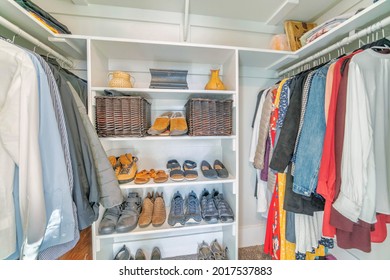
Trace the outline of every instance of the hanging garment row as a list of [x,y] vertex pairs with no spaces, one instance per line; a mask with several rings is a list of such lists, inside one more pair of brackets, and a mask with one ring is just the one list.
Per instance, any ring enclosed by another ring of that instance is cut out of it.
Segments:
[[98,217],[100,204],[107,208],[119,205],[124,200],[114,173],[86,112],[87,86],[86,82],[63,68],[53,59],[44,58],[35,53],[8,42],[0,40],[0,121],[0,164],[1,168],[0,185],[0,259],[57,259],[75,246],[79,239],[79,231],[89,227]]
[[259,93],[252,125],[253,129],[250,158],[256,170],[256,195],[258,202],[258,210],[267,220],[267,226],[264,249],[274,259],[314,259],[327,254],[328,249],[333,248],[335,237],[339,247],[345,249],[355,248],[370,253],[372,242],[383,242],[387,237],[386,223],[390,223],[390,85],[390,41],[383,39],[358,50],[281,81]]

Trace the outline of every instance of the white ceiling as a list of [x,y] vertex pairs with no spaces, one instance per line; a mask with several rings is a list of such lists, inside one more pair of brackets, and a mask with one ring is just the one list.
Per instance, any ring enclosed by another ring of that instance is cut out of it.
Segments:
[[[279,12],[283,20],[289,19],[306,21],[313,20],[321,15],[337,4],[342,0],[190,0],[190,8],[189,13],[199,15],[211,16],[241,20],[246,20],[266,23]],[[70,2],[76,5],[84,5],[88,4],[95,5],[105,5],[131,8],[155,10],[183,13],[185,9],[185,0],[91,0],[62,0],[60,1]]]

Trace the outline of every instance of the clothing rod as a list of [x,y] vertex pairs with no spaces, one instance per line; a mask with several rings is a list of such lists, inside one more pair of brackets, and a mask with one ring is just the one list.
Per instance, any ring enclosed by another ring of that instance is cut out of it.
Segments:
[[70,67],[74,66],[73,65],[73,62],[57,52],[52,49],[37,39],[21,29],[17,26],[5,19],[4,17],[0,16],[0,24],[11,31],[15,33],[15,34],[24,38],[36,46],[36,47],[41,49],[56,57]]
[[372,25],[367,27],[352,35],[348,37],[346,37],[340,41],[332,45],[313,55],[286,69],[280,72],[279,71],[279,76],[283,76],[285,74],[306,64],[331,52],[344,46],[349,44],[357,39],[368,35],[381,29],[390,24],[390,16]]

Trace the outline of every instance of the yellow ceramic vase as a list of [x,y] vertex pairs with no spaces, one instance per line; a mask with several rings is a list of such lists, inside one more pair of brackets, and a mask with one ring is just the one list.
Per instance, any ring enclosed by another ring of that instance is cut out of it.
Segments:
[[214,69],[216,70],[211,70],[211,74],[209,82],[206,84],[205,89],[208,90],[225,90],[226,88],[219,76],[219,69]]

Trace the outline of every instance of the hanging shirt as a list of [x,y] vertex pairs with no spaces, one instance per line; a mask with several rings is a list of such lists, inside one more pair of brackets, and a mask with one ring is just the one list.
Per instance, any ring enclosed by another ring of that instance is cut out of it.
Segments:
[[[31,60],[25,51],[9,43],[0,40],[0,65],[1,69],[0,98],[0,142],[2,147],[0,151],[2,177],[13,178],[5,181],[13,183],[5,185],[6,193],[12,192],[13,187],[14,165],[19,165],[19,196],[21,221],[23,232],[22,259],[35,259],[43,238],[46,226],[46,218],[44,192],[42,178],[42,165],[39,144],[39,113],[37,73]],[[1,257],[7,257],[7,254],[11,254],[10,250],[13,246],[14,239],[9,239],[9,228],[15,233],[15,223],[14,210],[7,209],[0,215],[0,219],[6,219],[1,233],[0,240],[6,245],[0,245]],[[1,200],[0,205],[11,205],[12,198],[6,202]],[[10,199],[7,196],[0,199]]]
[[346,119],[343,155],[342,153],[341,186],[340,193],[333,207],[343,215],[355,223],[359,218],[368,223],[376,223],[376,212],[384,214],[390,214],[390,189],[389,185],[390,163],[389,119],[390,99],[389,95],[390,89],[390,55],[378,53],[371,49],[355,55],[351,60],[348,81]]

